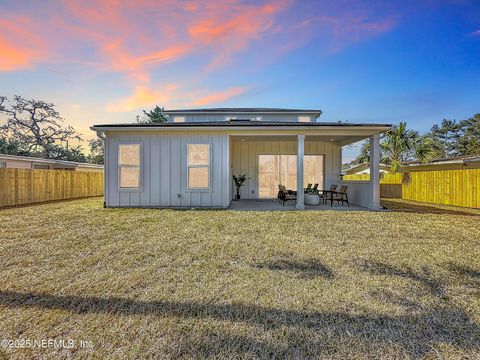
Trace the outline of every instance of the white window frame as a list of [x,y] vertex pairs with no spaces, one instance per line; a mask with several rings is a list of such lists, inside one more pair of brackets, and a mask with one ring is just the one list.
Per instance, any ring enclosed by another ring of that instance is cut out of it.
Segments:
[[[196,142],[194,143],[188,143],[186,151],[186,168],[187,166],[186,172],[187,174],[186,178],[187,178],[186,188],[188,192],[211,192],[211,174],[212,152],[212,147],[211,143],[205,142]],[[208,165],[189,165],[189,145],[208,145]],[[189,168],[204,168],[207,167],[208,169],[208,188],[190,188],[189,183]]]
[[184,116],[174,116],[173,119],[173,123],[181,123],[186,122],[186,117]]
[[[143,191],[143,168],[144,170],[143,161],[143,143],[139,141],[133,141],[131,142],[119,142],[117,145],[117,186],[119,191],[126,192],[136,192]],[[120,147],[123,145],[140,145],[140,164],[138,165],[140,171],[139,174],[139,187],[121,187],[121,167],[130,167],[134,168],[138,166],[135,165],[120,165]]]
[[0,168],[6,168],[6,161],[0,161]]

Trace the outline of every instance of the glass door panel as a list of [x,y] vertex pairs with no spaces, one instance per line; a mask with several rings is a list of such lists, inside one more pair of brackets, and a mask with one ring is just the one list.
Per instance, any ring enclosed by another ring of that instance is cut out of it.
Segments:
[[[258,161],[259,167],[258,181],[259,191],[259,199],[277,198],[278,186],[280,183],[290,190],[296,190],[297,185],[296,168],[297,155],[280,155],[259,155]],[[323,189],[324,175],[324,155],[304,155],[304,186],[306,187],[308,183],[314,184],[319,183],[319,189]]]
[[313,184],[317,183],[319,184],[318,189],[324,189],[324,155],[304,155],[304,185],[306,188],[309,183],[313,185]]

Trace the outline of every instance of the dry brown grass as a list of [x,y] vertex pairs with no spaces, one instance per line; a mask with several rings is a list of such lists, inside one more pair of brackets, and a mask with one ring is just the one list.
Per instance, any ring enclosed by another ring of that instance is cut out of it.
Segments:
[[394,212],[337,212],[333,211],[283,212],[182,211],[135,209],[102,209],[101,198],[0,210],[0,339],[67,339],[93,341],[93,349],[0,349],[0,357],[84,357],[91,355],[96,358],[313,358],[480,358],[480,246],[479,213],[434,212],[404,203],[386,203]]

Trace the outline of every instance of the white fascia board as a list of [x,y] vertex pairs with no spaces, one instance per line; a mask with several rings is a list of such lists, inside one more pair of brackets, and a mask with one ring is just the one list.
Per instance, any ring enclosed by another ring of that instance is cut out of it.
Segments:
[[279,130],[283,134],[287,134],[292,131],[292,134],[303,133],[313,135],[320,135],[327,134],[336,135],[349,134],[358,136],[380,134],[390,129],[389,127],[379,126],[291,126],[283,126],[279,125],[274,127],[270,126],[244,126],[240,127],[236,126],[199,126],[159,127],[151,128],[134,126],[122,127],[92,127],[96,130],[108,132],[166,132],[199,131],[214,132],[223,131],[227,131],[233,134],[253,134],[256,132],[266,132],[271,133]]

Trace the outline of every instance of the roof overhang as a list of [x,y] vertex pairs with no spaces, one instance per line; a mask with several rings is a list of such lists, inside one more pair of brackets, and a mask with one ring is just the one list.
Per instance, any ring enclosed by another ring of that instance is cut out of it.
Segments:
[[363,124],[341,123],[293,123],[255,124],[251,123],[239,124],[233,124],[229,122],[219,122],[219,124],[179,123],[169,123],[160,125],[138,124],[126,124],[96,125],[92,127],[92,130],[108,133],[115,132],[144,133],[152,133],[165,134],[186,132],[205,133],[227,133],[233,136],[267,136],[306,135],[308,141],[308,136],[314,136],[331,137],[334,141],[343,146],[363,140],[370,136],[380,134],[388,131],[392,126],[388,124]]
[[86,163],[76,162],[64,160],[48,159],[34,157],[14,155],[4,154],[0,154],[0,159],[4,160],[19,161],[26,161],[41,164],[46,164],[55,165],[53,164],[64,166],[75,168],[80,166],[82,167],[95,168],[99,169],[104,167],[101,165]]
[[167,123],[159,125],[143,124],[113,124],[95,125],[91,127],[93,131],[145,131],[149,132],[154,131],[240,131],[261,131],[265,130],[272,131],[301,131],[305,132],[333,130],[338,131],[354,130],[359,132],[370,131],[377,133],[381,133],[387,131],[391,128],[391,124],[364,124],[342,123],[331,123],[309,122],[304,123],[296,122],[295,123],[289,122],[282,123],[278,122],[272,123],[265,122],[261,123],[257,122],[238,122],[221,121],[214,123]]
[[[358,164],[353,166],[349,168],[344,170],[344,174],[347,175],[354,174],[360,171],[362,171],[367,169],[370,167],[370,163],[368,162],[363,162],[365,163]],[[392,166],[381,163],[380,162],[379,166],[381,170],[390,170]]]
[[480,156],[471,156],[473,157],[465,158],[438,160],[435,160],[431,162],[425,163],[409,163],[403,165],[406,167],[422,167],[426,166],[445,165],[449,165],[462,164],[460,165],[469,164],[476,164],[480,163]]

